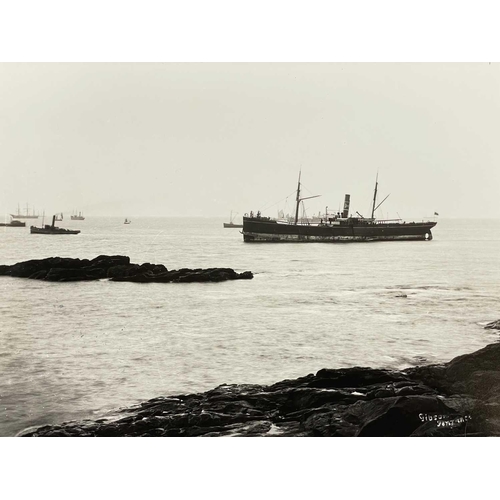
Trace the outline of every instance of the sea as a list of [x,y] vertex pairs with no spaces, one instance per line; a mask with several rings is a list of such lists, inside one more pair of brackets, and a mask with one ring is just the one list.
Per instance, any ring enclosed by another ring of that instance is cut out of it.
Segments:
[[113,417],[119,410],[155,397],[206,391],[222,384],[268,384],[313,373],[321,369],[360,366],[393,369],[443,362],[498,341],[500,332],[484,329],[484,325],[500,318],[500,220],[439,219],[431,241],[324,243],[244,243],[240,230],[223,228],[224,218],[180,218],[136,217],[126,226],[121,217],[87,217],[84,221],[61,221],[60,226],[82,231],[77,235],[30,235],[28,220],[25,228],[0,227],[0,265],[55,256],[91,259],[101,254],[130,256],[132,262],[164,264],[168,269],[226,267],[255,273],[253,279],[215,283],[151,284],[101,281],[56,283],[0,276],[0,436],[13,436],[28,427],[77,420]]

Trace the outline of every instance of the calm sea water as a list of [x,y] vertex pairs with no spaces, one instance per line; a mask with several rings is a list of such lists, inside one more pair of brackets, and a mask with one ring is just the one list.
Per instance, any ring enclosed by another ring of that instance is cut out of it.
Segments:
[[10,436],[29,426],[96,417],[156,396],[208,390],[222,383],[268,383],[309,374],[325,367],[371,366],[397,369],[424,363],[444,362],[498,340],[498,334],[481,328],[485,323],[500,318],[500,220],[439,220],[432,242],[395,242],[332,244],[244,244],[238,229],[223,229],[221,219],[134,218],[129,226],[119,218],[89,217],[84,221],[64,221],[63,227],[78,228],[83,232],[74,236],[31,235],[28,228],[0,228],[0,264],[10,264],[29,259],[54,256],[88,258],[103,254],[129,255],[134,263],[164,263],[170,270],[185,267],[231,267],[238,271],[253,270],[255,279],[220,283],[152,284],[97,282],[50,283],[0,276],[0,436]]

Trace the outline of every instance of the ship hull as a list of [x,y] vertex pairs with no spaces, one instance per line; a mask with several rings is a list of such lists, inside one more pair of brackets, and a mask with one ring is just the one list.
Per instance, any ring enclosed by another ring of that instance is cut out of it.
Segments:
[[0,223],[0,227],[26,227],[26,223],[25,222],[22,222],[18,223]]
[[344,221],[338,224],[310,225],[280,224],[275,221],[256,218],[244,218],[242,234],[245,242],[327,242],[332,243],[407,240],[432,240],[431,228],[435,226],[437,222],[385,223],[364,223]]
[[10,216],[14,219],[37,219],[40,217],[37,215],[28,215],[14,214],[10,214]]
[[57,235],[79,234],[81,232],[78,230],[71,230],[60,228],[38,228],[34,226],[30,226],[30,233],[33,234]]

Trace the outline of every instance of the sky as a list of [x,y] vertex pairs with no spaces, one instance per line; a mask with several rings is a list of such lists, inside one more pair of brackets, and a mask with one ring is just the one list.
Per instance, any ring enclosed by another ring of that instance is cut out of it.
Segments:
[[299,169],[302,173],[303,196],[322,195],[305,203],[306,213],[313,215],[327,206],[336,211],[348,192],[351,196],[351,209],[368,217],[376,175],[379,179],[379,200],[391,194],[378,212],[378,217],[426,218],[436,211],[443,217],[500,217],[498,198],[500,179],[498,134],[500,111],[500,65],[493,63],[1,63],[0,68],[0,209],[7,214],[26,204],[48,214],[82,209],[86,215],[147,216],[229,216],[230,211],[240,213],[261,210],[264,215],[276,216],[279,209],[292,213]]

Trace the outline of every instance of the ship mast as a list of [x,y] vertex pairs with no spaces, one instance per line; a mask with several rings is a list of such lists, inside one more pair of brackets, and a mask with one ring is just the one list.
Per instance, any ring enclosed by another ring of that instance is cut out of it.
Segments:
[[375,207],[377,193],[378,183],[378,171],[377,173],[376,182],[375,186],[373,202],[373,206],[372,211],[371,218],[374,219],[374,213],[385,201],[390,195],[390,193],[377,205]]
[[371,218],[373,219],[374,217],[375,208],[377,192],[378,184],[378,173],[377,171],[376,182],[374,192],[374,194],[372,210]]
[[316,195],[308,197],[302,198],[300,198],[300,183],[301,171],[299,171],[299,177],[297,190],[296,201],[295,226],[296,225],[298,224],[298,217],[300,202],[307,199],[315,198],[320,196],[322,195]]
[[295,225],[297,225],[298,221],[299,205],[301,200],[300,199],[300,183],[301,171],[299,171],[299,175],[297,191],[296,198],[296,206],[295,221]]

